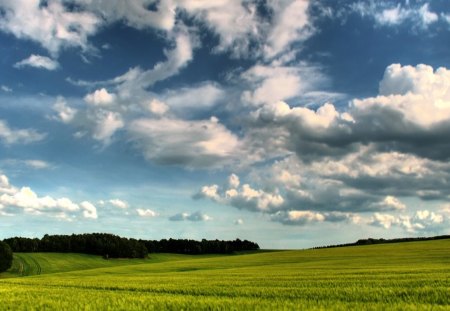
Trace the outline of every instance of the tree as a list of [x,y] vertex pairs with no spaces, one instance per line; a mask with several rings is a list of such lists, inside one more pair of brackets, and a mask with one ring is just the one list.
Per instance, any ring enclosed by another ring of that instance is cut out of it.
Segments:
[[8,244],[4,243],[5,242],[0,241],[0,272],[2,272],[7,270],[11,267],[13,258],[13,254],[11,249]]

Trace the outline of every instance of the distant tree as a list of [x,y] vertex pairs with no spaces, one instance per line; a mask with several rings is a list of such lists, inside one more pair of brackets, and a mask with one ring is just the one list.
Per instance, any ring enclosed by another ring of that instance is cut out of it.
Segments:
[[0,272],[6,271],[7,270],[11,267],[13,258],[13,254],[11,249],[8,244],[5,243],[0,241]]

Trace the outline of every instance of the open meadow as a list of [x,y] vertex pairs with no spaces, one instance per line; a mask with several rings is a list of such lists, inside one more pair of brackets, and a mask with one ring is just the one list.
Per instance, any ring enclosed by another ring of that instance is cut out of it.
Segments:
[[260,252],[236,255],[193,256],[169,254],[151,254],[148,260],[124,260],[120,259],[106,260],[96,256],[75,254],[16,253],[12,270],[0,275],[1,310],[9,310],[188,310],[349,310],[450,310],[450,240],[418,242],[309,250]]

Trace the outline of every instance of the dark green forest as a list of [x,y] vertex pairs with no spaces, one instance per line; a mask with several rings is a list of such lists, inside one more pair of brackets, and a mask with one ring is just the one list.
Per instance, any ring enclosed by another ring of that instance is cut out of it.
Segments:
[[259,244],[250,241],[237,239],[232,241],[214,240],[208,240],[204,239],[200,241],[185,239],[141,240],[126,238],[111,234],[103,233],[91,233],[89,234],[55,235],[45,235],[41,239],[35,238],[14,237],[3,240],[11,248],[13,252],[50,252],[73,253],[83,253],[87,254],[100,255],[106,258],[146,258],[149,253],[163,253],[196,254],[227,254],[235,252],[257,250],[259,249]]

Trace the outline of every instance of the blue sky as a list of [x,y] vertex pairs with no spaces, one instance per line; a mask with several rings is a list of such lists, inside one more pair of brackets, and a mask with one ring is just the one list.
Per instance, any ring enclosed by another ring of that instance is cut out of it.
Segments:
[[450,8],[445,0],[390,1],[224,0],[111,1],[89,0],[0,0],[0,237],[93,232],[107,232],[138,238],[251,239],[265,248],[298,248],[353,241],[359,238],[417,236],[447,234],[450,220],[450,145],[448,141],[450,130]]

